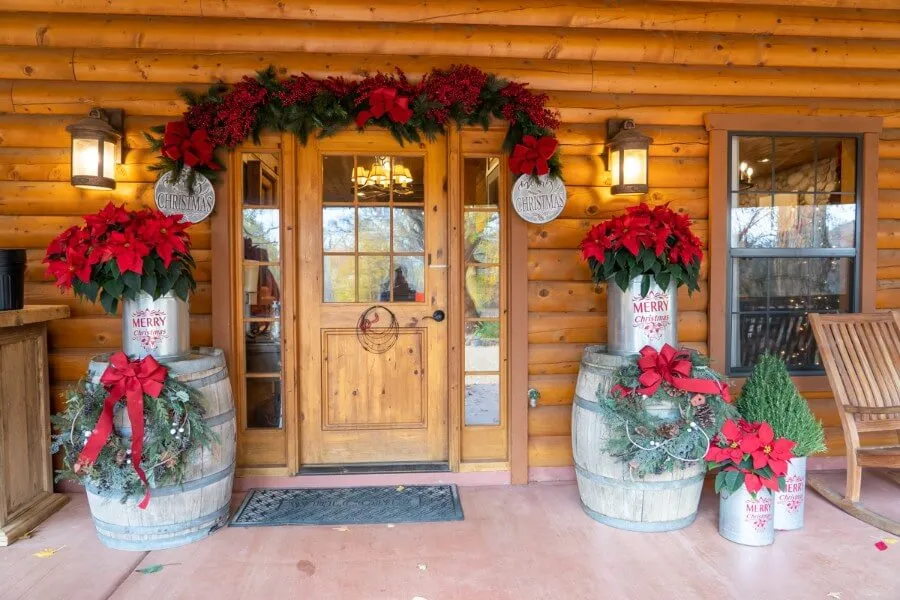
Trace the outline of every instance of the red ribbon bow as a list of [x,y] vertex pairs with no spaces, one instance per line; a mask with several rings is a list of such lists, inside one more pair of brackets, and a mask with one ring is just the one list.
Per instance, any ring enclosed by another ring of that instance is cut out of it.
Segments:
[[162,154],[173,160],[182,159],[185,165],[189,167],[203,166],[215,170],[220,170],[219,166],[213,159],[213,145],[209,140],[207,130],[201,129],[192,131],[185,121],[173,121],[166,124],[164,133]]
[[132,429],[131,460],[135,472],[145,487],[145,496],[138,506],[142,509],[146,508],[150,499],[150,492],[147,478],[140,464],[142,456],[144,432],[144,393],[156,399],[162,392],[168,369],[161,365],[151,356],[138,360],[132,361],[121,351],[110,356],[109,363],[100,380],[108,392],[103,409],[96,425],[77,461],[77,466],[94,463],[105,445],[113,429],[113,410],[118,401],[125,398],[127,412]]
[[368,99],[370,109],[361,111],[356,118],[356,124],[361,128],[372,118],[379,118],[387,114],[391,121],[402,124],[408,123],[414,112],[408,108],[409,98],[402,96],[398,96],[398,89],[390,87],[378,87],[371,92]]
[[510,169],[515,173],[530,175],[536,170],[538,175],[544,175],[549,173],[549,160],[557,150],[558,142],[556,138],[549,136],[545,136],[538,139],[531,135],[527,135],[522,138],[522,143],[516,145],[509,159]]
[[667,343],[659,351],[648,345],[641,349],[637,363],[642,373],[638,379],[640,386],[634,390],[626,390],[621,386],[615,386],[620,390],[629,392],[634,391],[647,396],[652,396],[664,381],[672,387],[681,391],[710,395],[720,395],[725,402],[732,402],[727,386],[715,380],[691,378],[692,363],[687,352],[682,350],[677,350]]

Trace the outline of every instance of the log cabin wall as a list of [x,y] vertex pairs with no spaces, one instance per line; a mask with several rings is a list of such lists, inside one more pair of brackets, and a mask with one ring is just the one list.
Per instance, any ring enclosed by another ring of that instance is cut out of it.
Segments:
[[[414,78],[431,67],[466,62],[548,91],[564,122],[559,132],[570,201],[558,221],[528,227],[529,385],[540,391],[539,405],[528,412],[530,467],[560,467],[571,465],[570,420],[574,382],[584,345],[605,341],[605,290],[593,286],[576,247],[590,225],[635,202],[635,197],[611,197],[602,154],[608,117],[629,117],[655,140],[651,150],[649,202],[670,202],[694,218],[701,237],[706,234],[709,213],[708,138],[702,117],[710,112],[883,117],[885,126],[880,145],[878,228],[863,235],[878,237],[876,308],[900,308],[900,30],[900,2],[885,0],[771,0],[745,5],[734,1],[561,3],[546,7],[509,0],[450,0],[441,3],[387,0],[369,4],[339,0],[311,3],[292,0],[182,0],[152,3],[145,0],[0,0],[0,245],[29,248],[28,302],[70,304],[75,318],[50,324],[51,376],[56,393],[83,373],[89,356],[120,346],[120,319],[102,315],[101,308],[59,295],[38,262],[50,237],[110,200],[137,206],[152,204],[152,159],[141,132],[182,112],[177,86],[201,87],[218,79],[231,82],[273,62],[293,73],[354,75],[362,70],[402,68]],[[126,159],[117,171],[117,190],[107,193],[77,190],[69,185],[69,137],[64,127],[86,113],[92,105],[126,110]],[[193,228],[200,286],[192,304],[192,342],[211,343],[210,229],[205,223]],[[708,286],[705,266],[700,293],[680,295],[680,336],[686,344],[705,351],[708,341]],[[828,392],[807,395],[825,423],[831,455],[844,453],[838,417]]]

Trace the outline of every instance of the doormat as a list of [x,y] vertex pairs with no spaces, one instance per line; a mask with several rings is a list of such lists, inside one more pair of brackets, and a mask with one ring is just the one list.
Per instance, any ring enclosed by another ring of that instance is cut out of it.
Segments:
[[426,486],[399,486],[289,489],[265,488],[251,490],[230,522],[230,526],[244,527],[290,525],[329,525],[415,523],[464,520],[463,512],[456,485],[430,485]]

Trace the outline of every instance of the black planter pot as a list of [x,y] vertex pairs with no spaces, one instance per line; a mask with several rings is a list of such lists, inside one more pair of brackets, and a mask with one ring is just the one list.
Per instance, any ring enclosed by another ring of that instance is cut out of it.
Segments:
[[26,261],[26,251],[22,249],[0,249],[0,310],[16,310],[24,308],[24,285]]

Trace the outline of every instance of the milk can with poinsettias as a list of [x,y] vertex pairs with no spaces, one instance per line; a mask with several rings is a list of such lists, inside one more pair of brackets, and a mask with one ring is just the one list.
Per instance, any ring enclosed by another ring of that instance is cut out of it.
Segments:
[[76,294],[93,302],[98,300],[108,314],[116,314],[119,302],[123,303],[123,331],[122,348],[129,357],[136,359],[148,356],[168,360],[186,357],[190,353],[188,295],[197,287],[192,273],[195,265],[190,253],[190,239],[185,229],[191,224],[181,222],[181,215],[168,216],[157,210],[145,209],[135,212],[110,203],[96,214],[84,216],[84,226],[73,226],[60,234],[49,244],[44,260],[49,275],[55,277],[58,287],[64,290],[73,288]]
[[794,442],[784,438],[776,438],[770,424],[763,422],[749,422],[742,419],[738,421],[727,420],[718,434],[712,439],[706,458],[710,469],[718,469],[715,482],[716,493],[720,493],[719,534],[729,540],[747,546],[763,546],[773,544],[775,536],[774,507],[773,494],[784,489],[787,470],[793,455]]
[[701,241],[691,230],[691,221],[688,216],[671,210],[667,205],[652,207],[643,203],[627,208],[624,214],[598,224],[591,228],[581,243],[583,258],[587,260],[595,283],[607,283],[607,352],[617,355],[635,355],[648,345],[658,350],[667,344],[677,348],[677,287],[687,285],[689,293],[699,289],[698,280],[703,253]]

